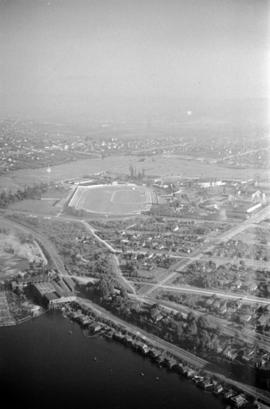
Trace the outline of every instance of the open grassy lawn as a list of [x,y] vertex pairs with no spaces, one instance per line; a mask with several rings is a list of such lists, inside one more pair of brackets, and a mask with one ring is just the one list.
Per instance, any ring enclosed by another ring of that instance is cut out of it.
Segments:
[[152,196],[149,194],[149,190],[141,186],[129,185],[105,185],[103,186],[99,186],[79,187],[69,204],[69,205],[78,209],[83,209],[87,211],[104,214],[112,214],[116,215],[121,214],[129,214],[141,212],[141,211],[146,209]]
[[151,279],[150,281],[154,283],[158,282],[168,276],[169,273],[167,269],[162,268],[158,267],[155,267],[153,270],[149,271],[141,269],[138,270],[138,277],[143,279],[151,277]]
[[24,212],[36,214],[47,215],[55,215],[59,212],[59,208],[54,206],[55,200],[56,199],[48,200],[40,200],[26,199],[28,200],[23,200],[9,205],[9,209]]

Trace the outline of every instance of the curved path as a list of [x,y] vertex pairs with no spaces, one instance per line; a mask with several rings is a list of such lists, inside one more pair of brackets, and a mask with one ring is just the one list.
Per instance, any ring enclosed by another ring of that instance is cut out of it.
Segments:
[[119,265],[119,261],[117,255],[119,251],[113,248],[108,242],[101,238],[97,235],[93,226],[92,226],[84,220],[80,219],[72,218],[73,217],[60,216],[59,218],[63,220],[73,221],[74,222],[82,224],[87,231],[103,246],[107,248],[112,254],[110,255],[112,263],[112,267],[115,274],[126,289],[129,293],[135,294],[136,292],[134,287],[132,283],[123,276],[121,269]]

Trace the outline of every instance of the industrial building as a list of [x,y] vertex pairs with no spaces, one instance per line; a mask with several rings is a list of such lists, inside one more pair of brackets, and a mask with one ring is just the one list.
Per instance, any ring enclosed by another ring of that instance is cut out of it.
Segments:
[[32,294],[36,301],[38,303],[49,309],[53,309],[64,303],[68,303],[76,300],[76,297],[74,293],[74,284],[72,280],[64,278],[57,281],[55,280],[36,283],[31,284],[31,290]]

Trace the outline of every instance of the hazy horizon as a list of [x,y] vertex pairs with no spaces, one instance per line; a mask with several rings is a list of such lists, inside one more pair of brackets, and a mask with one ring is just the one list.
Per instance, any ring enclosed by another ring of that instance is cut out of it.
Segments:
[[194,118],[221,116],[224,108],[224,118],[244,119],[255,120],[267,117],[269,90],[269,0],[230,0],[226,1],[218,0],[146,0],[142,2],[125,0],[50,0],[1,0],[0,4],[1,24],[1,115],[47,118],[85,118],[106,120],[156,117],[181,118],[191,109]]

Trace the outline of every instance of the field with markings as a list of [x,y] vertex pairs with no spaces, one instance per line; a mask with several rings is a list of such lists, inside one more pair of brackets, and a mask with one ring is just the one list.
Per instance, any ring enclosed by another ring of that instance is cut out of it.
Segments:
[[142,186],[137,186],[133,184],[119,184],[117,185],[106,185],[84,186],[79,186],[70,201],[69,206],[77,209],[81,209],[90,212],[99,214],[118,215],[135,214],[148,209],[151,206],[155,196],[151,190]]

